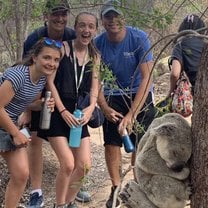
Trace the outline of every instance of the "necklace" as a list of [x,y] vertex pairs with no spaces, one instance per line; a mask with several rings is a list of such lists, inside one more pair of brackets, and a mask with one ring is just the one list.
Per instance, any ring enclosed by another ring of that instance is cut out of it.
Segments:
[[86,49],[85,55],[83,59],[81,72],[79,80],[78,79],[77,65],[76,56],[76,51],[74,45],[74,41],[72,41],[73,54],[73,58],[75,74],[75,78],[76,90],[78,96],[78,91],[82,81],[85,68],[86,63],[88,56],[88,46]]

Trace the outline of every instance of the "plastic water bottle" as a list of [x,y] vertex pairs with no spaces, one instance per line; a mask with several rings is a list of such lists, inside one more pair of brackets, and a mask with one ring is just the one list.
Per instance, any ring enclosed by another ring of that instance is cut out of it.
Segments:
[[130,138],[126,129],[125,128],[121,136],[125,151],[128,153],[136,151],[135,150],[135,148]]
[[[76,148],[80,146],[81,138],[82,130],[82,126],[80,125],[78,126],[72,126],[70,130],[69,141],[69,145],[70,147],[74,147]],[[83,114],[83,112],[81,110],[77,109],[76,109],[73,114],[76,118],[78,120],[82,118]]]
[[28,139],[31,137],[31,134],[28,127],[23,127],[25,128],[20,129],[20,132],[25,135]]
[[42,129],[46,130],[50,128],[51,114],[51,109],[47,107],[47,103],[46,105],[47,101],[51,98],[51,91],[46,91],[45,95],[45,99],[42,110],[40,116],[40,121],[39,125],[40,129]]

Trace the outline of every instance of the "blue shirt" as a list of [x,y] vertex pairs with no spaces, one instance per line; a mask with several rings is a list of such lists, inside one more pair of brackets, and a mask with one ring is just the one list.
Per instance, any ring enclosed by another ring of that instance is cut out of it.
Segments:
[[141,72],[139,68],[139,64],[151,61],[153,58],[152,51],[149,52],[150,47],[150,42],[145,32],[136,28],[128,26],[126,29],[126,36],[122,41],[118,43],[110,42],[107,37],[107,33],[105,32],[101,34],[95,38],[95,42],[96,46],[101,53],[101,57],[106,66],[112,71],[114,76],[116,77],[116,81],[118,85],[121,90],[117,89],[110,89],[105,83],[104,89],[104,93],[107,95],[112,94],[117,95],[125,93],[129,93],[131,92],[136,93],[138,89],[139,85],[141,81]]
[[0,86],[5,80],[9,80],[12,84],[13,89],[15,93],[14,97],[12,99],[6,107],[5,105],[5,109],[14,123],[16,123],[19,116],[22,112],[24,112],[28,105],[32,103],[37,96],[43,89],[46,83],[46,77],[44,76],[41,77],[37,84],[35,84],[31,81],[29,72],[29,68],[28,66],[20,65],[16,65],[18,66],[11,67],[5,70],[5,71],[0,77]]

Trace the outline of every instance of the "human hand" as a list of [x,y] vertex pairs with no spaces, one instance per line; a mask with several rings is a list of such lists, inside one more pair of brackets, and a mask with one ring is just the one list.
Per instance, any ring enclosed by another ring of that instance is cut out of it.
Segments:
[[94,106],[90,106],[92,105],[89,106],[82,110],[83,111],[83,115],[81,119],[80,118],[81,125],[84,125],[88,123],[92,116],[93,110],[94,110]]
[[31,118],[31,111],[26,111],[22,113],[19,117],[17,122],[18,126],[19,128],[20,126],[20,128],[24,126],[28,126],[30,124]]
[[27,147],[29,143],[31,140],[31,139],[27,137],[20,131],[18,131],[18,133],[14,136],[13,137],[13,142],[17,149],[18,148]]
[[127,128],[128,133],[130,134],[132,131],[133,126],[134,122],[134,118],[132,113],[130,110],[123,118],[120,123],[118,127],[118,132],[123,132],[125,128],[126,130]]
[[75,126],[79,126],[81,124],[80,119],[78,119],[72,114],[67,110],[64,110],[61,114],[61,115],[64,120],[68,125],[70,127]]
[[122,118],[123,120],[123,115],[120,113],[116,111],[112,108],[108,106],[109,107],[107,107],[103,110],[104,114],[107,119],[108,120],[114,123],[116,123],[120,121]]
[[52,113],[54,111],[55,103],[55,99],[51,97],[51,98],[46,101],[47,108],[50,108]]

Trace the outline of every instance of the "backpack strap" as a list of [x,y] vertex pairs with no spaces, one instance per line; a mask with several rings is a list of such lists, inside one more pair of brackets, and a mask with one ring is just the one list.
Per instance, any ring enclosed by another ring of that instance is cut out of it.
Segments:
[[70,49],[69,45],[67,41],[63,41],[64,51],[67,57],[71,56],[70,55]]

